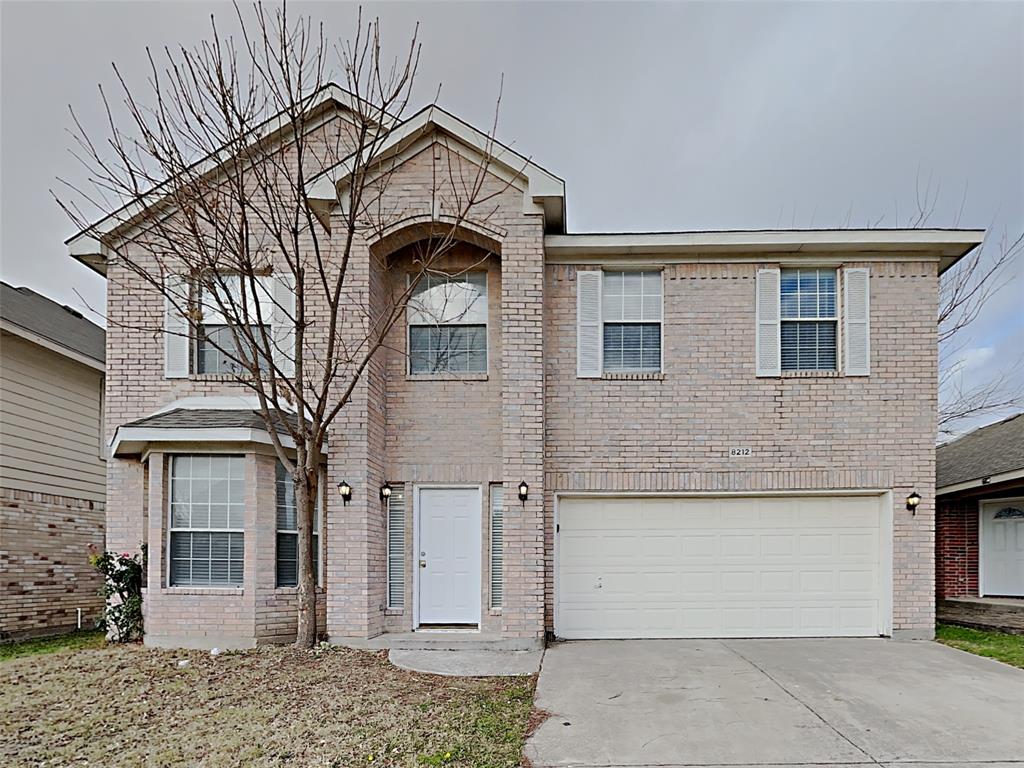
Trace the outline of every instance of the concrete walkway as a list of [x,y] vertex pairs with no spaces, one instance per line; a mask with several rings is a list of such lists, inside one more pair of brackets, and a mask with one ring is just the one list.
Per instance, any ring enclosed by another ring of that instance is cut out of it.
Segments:
[[529,675],[538,672],[544,652],[539,650],[533,651],[505,651],[461,649],[457,650],[406,650],[392,649],[389,653],[389,661],[396,666],[419,672],[451,676],[510,676]]
[[832,639],[828,640],[661,641],[595,641],[554,644],[546,652],[538,686],[536,706],[553,713],[527,743],[526,754],[535,768],[614,766],[780,766],[893,765],[898,763],[971,765],[985,763],[987,768],[1024,768],[1024,671],[929,642],[896,642],[879,639]]

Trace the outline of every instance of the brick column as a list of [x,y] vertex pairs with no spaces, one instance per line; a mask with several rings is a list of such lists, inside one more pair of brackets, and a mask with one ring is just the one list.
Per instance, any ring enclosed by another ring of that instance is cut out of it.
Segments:
[[[529,215],[511,228],[502,246],[502,441],[504,492],[507,500],[504,525],[504,603],[502,615],[503,633],[506,637],[542,638],[544,633],[544,513],[543,289],[544,281],[542,219]],[[524,505],[517,500],[517,485],[524,480],[530,485],[529,497]]]

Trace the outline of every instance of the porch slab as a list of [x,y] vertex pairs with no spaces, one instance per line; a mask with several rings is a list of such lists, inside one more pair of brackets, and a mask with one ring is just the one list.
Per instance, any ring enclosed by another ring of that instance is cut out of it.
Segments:
[[1024,598],[962,597],[945,599],[937,601],[937,617],[940,622],[988,630],[995,630],[1017,634],[1024,634]]
[[360,649],[375,650],[470,651],[535,651],[544,649],[544,638],[509,638],[494,634],[471,632],[403,632],[399,633],[384,633],[371,638],[329,638],[332,644]]
[[404,650],[392,649],[389,653],[389,661],[395,666],[418,672],[450,676],[482,677],[501,676],[518,676],[536,674],[539,670],[543,654],[543,650],[522,651],[472,650],[468,649],[452,650]]

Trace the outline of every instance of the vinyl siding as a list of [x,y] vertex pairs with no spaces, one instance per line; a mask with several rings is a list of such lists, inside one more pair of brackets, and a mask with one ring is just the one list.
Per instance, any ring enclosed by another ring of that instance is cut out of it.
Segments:
[[101,458],[100,416],[102,377],[99,372],[14,336],[5,333],[0,340],[0,483],[4,488],[100,501],[105,499],[105,463]]

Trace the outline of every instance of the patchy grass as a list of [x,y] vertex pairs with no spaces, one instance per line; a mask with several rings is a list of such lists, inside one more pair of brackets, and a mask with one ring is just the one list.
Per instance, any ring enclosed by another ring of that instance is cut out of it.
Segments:
[[110,646],[73,653],[16,658],[0,666],[0,765],[202,766],[209,768],[228,766],[380,766],[393,767],[432,766],[510,768],[518,766],[532,703],[534,678],[450,678],[409,672],[389,665],[385,654],[337,648],[305,652],[282,646],[214,656],[198,651],[160,651],[136,645]]
[[939,624],[936,631],[936,639],[941,643],[982,656],[989,657],[1017,667],[1024,668],[1024,636],[993,631],[984,631],[957,626]]
[[0,661],[5,661],[19,657],[53,653],[68,650],[79,650],[89,648],[101,648],[105,643],[105,634],[100,631],[80,631],[61,635],[0,644]]

